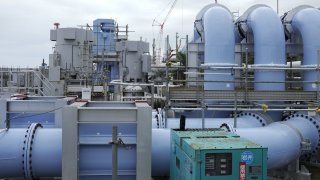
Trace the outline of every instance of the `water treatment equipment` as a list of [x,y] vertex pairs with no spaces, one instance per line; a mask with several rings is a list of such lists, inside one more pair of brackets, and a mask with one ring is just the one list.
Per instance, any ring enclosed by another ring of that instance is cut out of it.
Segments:
[[[91,47],[94,41],[93,36],[92,30],[88,29],[74,28],[60,28],[56,25],[55,29],[50,30],[50,40],[56,42],[54,48],[53,53],[49,55],[49,73],[48,77],[49,81],[53,84],[56,89],[55,91],[55,95],[65,95],[69,93],[81,93],[83,85],[84,86],[90,85],[86,79],[90,79],[92,75],[92,64],[90,55]],[[45,88],[51,88],[50,86]]]
[[232,133],[226,132],[220,129],[188,129],[184,130],[176,129],[171,131],[171,137],[170,178],[173,180],[187,179],[194,180],[204,179],[202,180],[217,180],[238,179],[242,180],[249,179],[253,179],[262,180],[267,178],[267,148],[261,146]]
[[[108,83],[115,79],[119,79],[119,60],[117,59],[116,48],[116,44],[117,40],[116,37],[117,29],[116,31],[117,25],[114,19],[97,19],[93,21],[93,30],[95,42],[92,53],[93,55],[94,61],[96,64],[96,68],[94,80],[96,85],[103,85],[103,83]],[[113,91],[113,87],[111,87],[110,91]]]
[[[190,74],[188,81],[181,80],[173,81],[181,84],[178,88],[170,87],[167,96],[168,102],[166,108],[180,111],[183,115],[187,116],[185,126],[189,128],[221,128],[228,132],[215,129],[207,130],[176,131],[177,138],[171,142],[171,128],[179,128],[179,118],[165,118],[163,112],[151,117],[151,108],[144,103],[92,102],[78,101],[66,107],[69,101],[45,97],[42,101],[35,98],[20,100],[0,101],[0,178],[24,178],[30,180],[43,177],[52,178],[91,180],[109,179],[116,173],[120,179],[143,179],[170,175],[170,161],[172,172],[172,178],[200,178],[209,179],[215,175],[222,179],[237,179],[242,177],[257,179],[267,176],[264,169],[268,169],[269,176],[295,179],[298,176],[312,177],[303,165],[319,165],[320,134],[318,70],[318,58],[317,53],[320,47],[317,38],[320,31],[317,21],[320,11],[310,6],[301,6],[284,15],[281,20],[269,6],[257,5],[250,8],[235,23],[232,13],[224,6],[217,4],[208,5],[198,14],[195,24],[197,33],[193,42],[187,47],[189,63],[186,68]],[[94,22],[94,30],[74,28],[55,28],[51,34],[51,40],[56,39],[57,43],[50,60],[49,79],[58,88],[48,88],[55,92],[74,92],[85,86],[95,92],[95,81],[94,72],[87,71],[85,65],[88,58],[94,68],[99,66],[104,78],[102,83],[108,83],[108,79],[114,79],[108,73],[119,75],[119,80],[114,80],[115,88],[115,97],[126,99],[146,98],[146,92],[154,91],[155,84],[149,84],[150,57],[148,43],[143,41],[129,41],[125,38],[117,38],[117,26],[113,20],[101,19]],[[189,118],[186,111],[200,111],[202,118]],[[290,66],[291,56],[296,56],[301,65]],[[289,76],[298,80],[300,84],[295,88],[289,87],[292,82]],[[99,42],[95,47],[86,32],[96,34],[91,38]],[[119,63],[119,72],[111,73],[113,65]],[[248,162],[253,156],[262,161]],[[227,112],[216,118],[216,111]],[[282,115],[270,117],[270,112],[275,112]],[[258,157],[253,149],[263,152]],[[279,177],[274,171],[282,171]],[[199,161],[203,162],[198,169]],[[20,81],[15,76],[14,81]],[[80,87],[74,84],[80,82]],[[171,152],[175,157],[170,157]]]

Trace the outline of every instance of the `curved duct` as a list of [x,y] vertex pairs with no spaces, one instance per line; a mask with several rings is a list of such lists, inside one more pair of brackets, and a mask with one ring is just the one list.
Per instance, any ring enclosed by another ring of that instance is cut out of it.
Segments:
[[204,35],[203,30],[204,32],[203,25],[203,17],[206,11],[211,8],[215,6],[214,4],[210,4],[201,9],[199,13],[196,16],[196,18],[194,24],[194,33],[193,42],[202,42],[204,39]]
[[[236,22],[238,29],[239,33],[243,36],[245,36],[247,41],[252,41],[251,38],[253,38],[254,48],[254,66],[265,67],[282,67],[286,65],[285,54],[285,39],[283,27],[279,17],[273,9],[265,5],[255,5],[248,9]],[[279,71],[278,70],[272,71],[262,71],[255,71],[254,78],[256,82],[285,82],[285,73],[283,70]],[[259,91],[265,91],[263,90],[274,91],[281,91],[285,90],[285,83],[255,83],[254,88]]]
[[223,5],[219,4],[208,4],[200,10],[196,16],[194,24],[194,33],[193,42],[203,42],[205,38],[204,35],[203,16],[204,18],[205,13],[211,8],[217,6],[224,7],[222,8],[229,9]]
[[[319,59],[318,55],[320,48],[320,36],[317,35],[320,30],[320,21],[319,23],[320,15],[320,10],[316,8],[309,6],[299,6],[286,14],[283,18],[284,23],[286,26],[286,30],[290,33],[297,33],[301,35],[303,43],[303,53],[304,51],[303,65],[306,66],[316,67],[319,63]],[[315,82],[318,79],[316,71],[304,71],[304,81],[311,81]],[[317,91],[317,87],[316,83],[304,83],[304,91]]]
[[[235,35],[234,31],[233,18],[231,13],[226,7],[216,4],[205,12],[203,19],[204,34],[205,40],[205,44],[204,65],[209,67],[218,66],[234,66],[235,62]],[[231,70],[227,70],[205,70],[204,81],[234,81],[234,76]],[[234,90],[234,83],[228,82],[208,82],[204,83],[204,90]]]

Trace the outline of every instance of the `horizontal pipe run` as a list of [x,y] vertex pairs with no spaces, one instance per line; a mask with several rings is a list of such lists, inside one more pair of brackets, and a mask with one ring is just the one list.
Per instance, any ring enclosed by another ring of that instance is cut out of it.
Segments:
[[[251,111],[256,111],[258,112],[265,111],[265,109],[259,108],[227,108],[205,108],[206,110],[219,111]],[[269,109],[268,107],[267,111],[299,111],[307,111],[314,112],[319,109],[314,108],[310,109],[309,108],[307,109],[271,109],[273,108]],[[193,110],[200,111],[204,109],[202,108],[169,108],[172,110]]]
[[[209,67],[205,66],[191,67],[187,67],[188,70],[189,69],[209,69],[207,68],[214,69],[232,70],[300,70],[304,71],[315,70],[319,70],[320,68],[316,67],[318,66],[316,64],[315,67],[307,67],[309,66],[302,67],[304,66],[298,67],[264,67],[250,67],[250,64],[247,68],[245,67],[240,66],[234,67]],[[186,67],[169,67],[169,69],[177,69],[181,68],[185,69]],[[163,67],[161,68],[165,68],[167,67]],[[190,72],[185,72],[188,73]]]
[[[277,122],[265,127],[243,128],[236,129],[236,133],[243,137],[268,148],[268,168],[276,168],[284,166],[299,157],[300,153],[304,154],[308,153],[302,149],[302,141],[311,142],[311,147],[312,153],[316,153],[316,150],[319,146],[319,123],[316,119],[300,113],[288,117],[286,122]],[[32,167],[32,173],[35,178],[40,177],[57,177],[61,176],[61,156],[62,148],[61,144],[62,138],[61,133],[61,129],[38,129],[35,133],[32,149],[31,163]],[[11,129],[7,131],[3,131],[0,135],[0,146],[5,148],[0,148],[0,178],[22,177],[24,173],[23,168],[23,143],[27,129]],[[170,129],[152,129],[152,176],[165,176],[169,175],[170,150]],[[106,145],[92,146],[91,145],[80,147],[80,170],[79,174],[89,174],[93,172],[81,171],[85,167],[97,168],[106,172],[102,174],[107,176],[111,166],[108,165],[108,159],[98,157],[106,157],[106,153],[109,154],[109,151],[105,151]],[[130,152],[133,157],[135,152],[134,149],[121,151],[120,154]],[[239,117],[239,122],[243,121],[249,124],[250,119]],[[126,165],[131,172],[131,168],[134,164]],[[94,154],[96,158],[92,159],[90,155]]]
[[[265,127],[245,128],[237,128],[235,133],[236,133],[242,137],[250,140],[256,143],[268,148],[268,169],[279,168],[287,165],[298,158],[302,154],[307,155],[310,151],[303,151],[302,141],[310,141],[311,143],[311,152],[315,154],[318,147],[319,149],[319,128],[317,128],[319,121],[313,118],[311,122],[309,116],[297,114],[291,116],[286,122],[276,122],[269,125]],[[161,144],[154,144],[153,151],[154,156],[161,157],[157,159],[162,168],[157,168],[153,173],[157,175],[169,174],[170,150],[165,148],[170,148],[170,140],[160,137],[170,137],[170,129],[153,129],[153,140],[158,142],[158,139],[161,139]]]
[[[205,119],[204,124],[205,125],[202,125],[203,121],[203,119],[199,118],[187,118],[185,128],[196,128],[200,129],[204,127],[205,128],[218,128],[224,123],[232,125],[234,124],[234,118],[218,118],[208,119],[210,118]],[[243,128],[258,127],[269,124],[264,120],[260,122],[259,123],[259,119],[256,119],[252,117],[238,117],[237,120],[237,127]],[[179,127],[180,119],[178,118],[168,118],[167,121],[167,126],[165,127],[172,129],[179,129],[180,125]],[[158,127],[158,124],[162,124],[155,119],[153,119],[152,126],[152,128],[158,128],[161,126]]]
[[268,169],[279,168],[289,164],[291,162],[299,157],[300,153],[300,144],[301,140],[297,133],[291,128],[286,126],[279,123],[275,123],[263,128],[238,129],[237,129],[235,133],[242,137],[250,140],[265,147],[268,147],[268,160],[267,165]]
[[[205,82],[203,83],[208,82],[225,83],[244,83],[244,81],[227,81],[211,80],[213,81],[207,80],[173,80],[170,82]],[[246,81],[249,83],[320,83],[320,79],[319,81]],[[164,81],[156,81],[159,82],[166,82]]]

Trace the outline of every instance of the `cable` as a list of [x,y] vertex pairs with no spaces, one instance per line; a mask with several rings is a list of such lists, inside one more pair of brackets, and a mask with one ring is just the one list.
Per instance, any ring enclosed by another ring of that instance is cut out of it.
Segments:
[[[16,119],[23,118],[27,118],[41,115],[49,113],[63,108],[65,106],[61,106],[63,107],[56,108],[49,111],[44,112],[36,114],[25,116],[21,116],[24,114],[22,113],[20,114],[11,118],[5,120],[6,124],[6,129],[4,130],[8,130],[10,128],[10,124],[9,126],[11,120]],[[2,132],[1,130],[0,132]]]
[[52,112],[56,110],[62,109],[64,107],[61,107],[48,111],[40,113],[27,116],[21,116],[14,118],[16,117],[8,119],[9,120],[23,118],[28,117],[32,117],[40,115],[45,114]]

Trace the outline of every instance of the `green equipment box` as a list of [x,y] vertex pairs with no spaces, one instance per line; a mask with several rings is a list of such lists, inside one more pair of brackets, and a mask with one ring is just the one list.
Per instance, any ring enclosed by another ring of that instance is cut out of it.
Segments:
[[233,133],[223,131],[222,129],[187,129],[183,131],[179,130],[171,130],[171,151],[170,174],[170,179],[173,180],[267,180],[267,149],[261,146],[243,138]]

